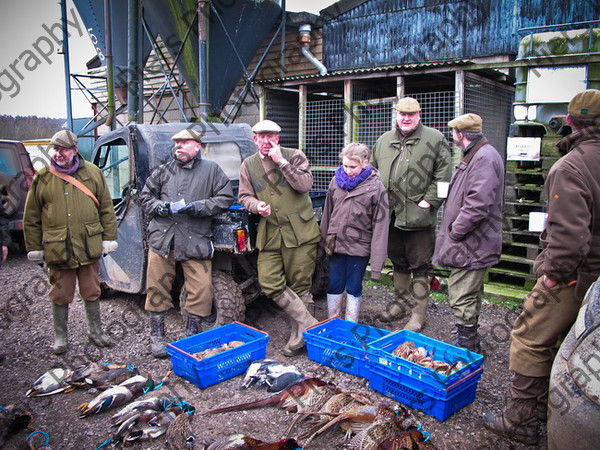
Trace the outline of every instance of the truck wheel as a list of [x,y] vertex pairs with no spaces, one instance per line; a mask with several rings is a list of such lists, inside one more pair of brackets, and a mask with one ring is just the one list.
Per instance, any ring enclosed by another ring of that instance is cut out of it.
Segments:
[[326,255],[317,258],[314,275],[313,276],[311,291],[314,299],[320,299],[326,296],[328,285],[328,260]]
[[[210,327],[203,323],[203,331],[221,326],[236,321],[243,322],[245,318],[246,304],[242,291],[230,275],[221,271],[217,270],[212,273],[212,280],[214,297],[213,302],[213,313],[217,315],[215,323]],[[185,318],[184,311],[184,307],[187,296],[187,292],[184,286],[180,294],[180,301],[181,311]]]
[[4,173],[0,173],[0,199],[5,215],[8,217],[12,216],[19,208],[21,201],[21,194],[13,178]]

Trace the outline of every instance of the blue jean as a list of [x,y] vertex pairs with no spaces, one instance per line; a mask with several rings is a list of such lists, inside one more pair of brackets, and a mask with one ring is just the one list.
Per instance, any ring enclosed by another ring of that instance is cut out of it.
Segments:
[[328,294],[332,294],[336,295],[341,294],[346,290],[347,294],[359,297],[362,295],[362,280],[370,257],[362,257],[339,254],[335,253],[329,257],[329,277]]

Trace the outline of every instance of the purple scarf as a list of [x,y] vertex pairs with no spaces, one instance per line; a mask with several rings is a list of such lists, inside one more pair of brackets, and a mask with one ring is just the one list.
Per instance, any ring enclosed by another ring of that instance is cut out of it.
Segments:
[[73,164],[71,168],[67,169],[61,167],[53,160],[55,159],[51,159],[51,162],[53,166],[57,171],[68,174],[68,175],[72,175],[78,170],[80,162],[79,159],[78,155],[75,155],[73,160]]
[[338,168],[335,173],[335,178],[337,185],[341,188],[349,191],[355,188],[369,177],[372,171],[372,165],[368,165],[355,177],[349,177],[344,170],[343,166]]

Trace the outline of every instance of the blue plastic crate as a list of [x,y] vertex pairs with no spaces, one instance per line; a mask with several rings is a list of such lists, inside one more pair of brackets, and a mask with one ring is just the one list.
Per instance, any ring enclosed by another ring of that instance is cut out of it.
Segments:
[[[174,372],[202,389],[245,372],[251,363],[256,360],[265,358],[267,345],[269,340],[268,334],[238,322],[234,322],[217,328],[167,344],[167,349],[171,359]],[[201,360],[195,358],[193,354],[209,349],[220,347],[221,345],[234,341],[242,341],[244,344]]]
[[[482,375],[483,356],[469,351],[408,330],[403,330],[390,334],[370,344],[367,354],[370,376],[369,380],[371,388],[408,406],[419,409],[441,421],[445,420],[455,412],[473,401],[475,397],[478,382]],[[465,365],[459,370],[450,375],[443,375],[431,369],[393,355],[392,351],[405,341],[413,341],[417,347],[425,347],[435,360],[450,363],[460,360]]]
[[390,333],[391,331],[359,323],[348,321],[338,318],[332,318],[314,325],[303,332],[307,346],[308,358],[327,366],[361,377],[368,378],[368,368],[366,362],[366,347],[372,342]]

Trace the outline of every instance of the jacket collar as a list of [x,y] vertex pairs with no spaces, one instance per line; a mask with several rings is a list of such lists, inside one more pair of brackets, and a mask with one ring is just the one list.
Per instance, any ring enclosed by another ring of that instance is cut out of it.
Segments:
[[488,143],[487,138],[483,137],[475,140],[465,149],[465,153],[463,159],[461,160],[461,164],[468,165],[472,159],[479,149]]
[[423,130],[423,126],[422,122],[419,122],[418,126],[412,131],[407,135],[403,134],[398,127],[395,127],[396,135],[397,140],[391,141],[392,144],[397,143],[403,143],[401,142],[411,143],[418,142],[422,135]]
[[565,154],[577,147],[578,147],[581,142],[587,140],[600,140],[600,127],[596,125],[586,127],[572,133],[566,136],[557,143],[557,146],[562,153]]

